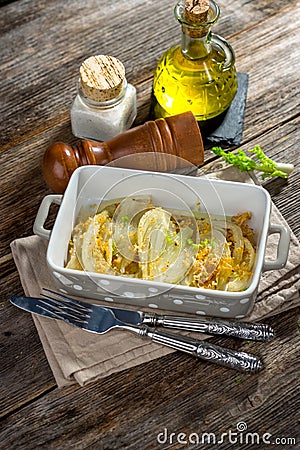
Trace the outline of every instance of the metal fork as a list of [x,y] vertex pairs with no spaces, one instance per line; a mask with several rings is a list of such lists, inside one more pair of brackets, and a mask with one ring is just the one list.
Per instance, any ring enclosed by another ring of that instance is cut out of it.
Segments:
[[141,337],[147,338],[156,343],[170,347],[176,350],[182,351],[207,361],[216,363],[224,366],[251,373],[255,373],[262,369],[263,365],[260,359],[254,355],[225,348],[206,342],[201,342],[189,337],[162,332],[150,329],[146,326],[129,325],[117,319],[111,310],[97,305],[93,305],[82,302],[66,296],[58,300],[47,292],[47,294],[42,294],[43,299],[39,299],[39,304],[40,312],[36,311],[36,313],[64,321],[70,324],[94,333],[101,334],[105,333],[113,329],[123,329],[131,332]]

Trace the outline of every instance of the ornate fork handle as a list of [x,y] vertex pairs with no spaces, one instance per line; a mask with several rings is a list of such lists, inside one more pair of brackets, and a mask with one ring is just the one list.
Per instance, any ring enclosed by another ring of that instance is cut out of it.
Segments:
[[264,366],[258,357],[250,354],[229,349],[205,342],[201,342],[185,336],[175,335],[150,329],[145,325],[140,327],[138,326],[126,325],[121,327],[141,336],[151,339],[153,342],[170,347],[176,350],[182,351],[207,361],[212,362],[231,368],[252,373],[258,372]]
[[143,322],[145,325],[156,326],[160,326],[173,329],[201,332],[213,335],[222,335],[257,341],[266,341],[274,337],[274,331],[269,325],[238,322],[232,322],[224,320],[217,320],[209,321],[201,318],[197,319],[164,315],[159,315],[151,313],[144,313],[143,318]]

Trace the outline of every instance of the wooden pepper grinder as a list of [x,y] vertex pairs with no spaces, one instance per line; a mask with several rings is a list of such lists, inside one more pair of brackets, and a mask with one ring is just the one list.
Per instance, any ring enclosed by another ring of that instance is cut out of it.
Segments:
[[[83,165],[105,165],[114,161],[114,165],[119,166],[117,160],[128,155],[150,152],[173,155],[196,166],[203,164],[204,158],[204,151],[202,139],[198,124],[194,116],[190,111],[178,115],[146,122],[142,125],[135,127],[105,142],[95,142],[84,140],[80,141],[78,145],[72,147],[62,142],[53,143],[46,151],[43,160],[43,175],[49,188],[56,193],[64,193],[70,178],[75,169]],[[165,167],[166,171],[177,167]],[[144,166],[145,171],[153,169]]]

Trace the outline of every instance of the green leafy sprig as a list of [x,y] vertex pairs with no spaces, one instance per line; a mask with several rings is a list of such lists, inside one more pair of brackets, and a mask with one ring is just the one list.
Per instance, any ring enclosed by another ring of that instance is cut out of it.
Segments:
[[266,156],[260,146],[256,146],[252,149],[248,150],[248,152],[253,153],[259,162],[257,162],[246,154],[242,149],[238,149],[236,153],[224,151],[221,147],[213,147],[212,150],[216,155],[223,157],[228,164],[231,164],[237,167],[242,171],[251,171],[256,170],[262,172],[262,177],[263,179],[275,177],[277,176],[286,179],[294,169],[294,165],[276,162]]

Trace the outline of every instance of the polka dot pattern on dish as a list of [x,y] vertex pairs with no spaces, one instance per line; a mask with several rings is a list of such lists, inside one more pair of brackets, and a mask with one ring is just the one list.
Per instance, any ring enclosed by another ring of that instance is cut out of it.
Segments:
[[173,302],[174,304],[181,305],[184,303],[181,299],[174,299]]

